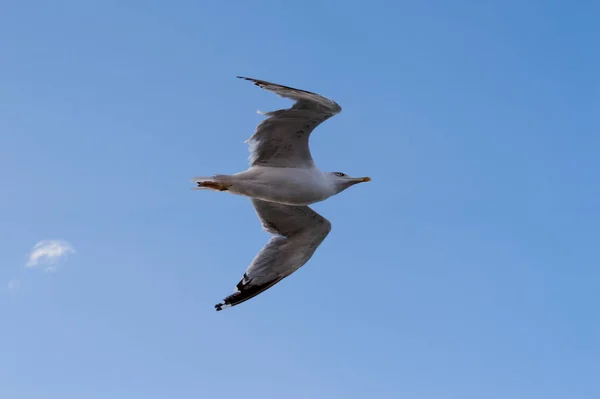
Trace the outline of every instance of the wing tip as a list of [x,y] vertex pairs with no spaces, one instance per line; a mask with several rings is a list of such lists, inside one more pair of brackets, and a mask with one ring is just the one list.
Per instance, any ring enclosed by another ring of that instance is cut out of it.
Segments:
[[247,81],[251,82],[256,86],[260,88],[269,90],[267,86],[273,86],[278,87],[276,86],[283,87],[287,87],[281,85],[266,81],[259,79],[242,76],[235,76],[238,78]]
[[270,83],[259,79],[252,78],[244,76],[236,76],[236,78],[252,82],[256,85],[258,86],[261,84],[267,84]]
[[221,302],[215,305],[216,311],[220,311],[224,309],[238,305],[249,300],[253,298],[259,294],[265,291],[283,279],[284,277],[280,276],[272,280],[267,283],[255,286],[249,288],[243,285],[244,279],[248,277],[244,273],[244,277],[237,286],[237,290],[231,295],[227,297]]
[[222,311],[224,309],[231,307],[232,305],[222,302],[215,305],[215,310],[218,311]]
[[[256,86],[262,89],[268,90],[274,92],[280,96],[283,97],[299,99],[292,96],[277,92],[277,88],[316,96],[321,100],[316,102],[330,109],[331,115],[335,115],[341,113],[342,107],[336,102],[315,92],[309,91],[267,81],[238,75],[237,78],[252,82]],[[261,113],[264,115],[268,115],[271,113]],[[326,104],[321,103],[325,102]]]
[[322,97],[322,96],[316,93],[306,90],[296,88],[264,80],[253,78],[242,76],[236,76],[237,78],[248,81],[253,82],[257,86],[264,89],[269,90],[274,90],[267,87],[270,86],[274,88],[280,88],[294,91],[301,92]]

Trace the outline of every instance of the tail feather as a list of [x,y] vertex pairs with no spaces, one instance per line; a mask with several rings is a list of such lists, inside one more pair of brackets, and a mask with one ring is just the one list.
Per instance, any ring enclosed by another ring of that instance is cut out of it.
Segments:
[[193,178],[192,177],[191,181],[196,187],[192,188],[195,190],[208,190],[209,188],[210,187],[201,186],[202,183],[207,182],[216,182],[215,178],[212,176],[210,177],[206,176],[206,177],[202,176],[198,176]]
[[192,178],[191,182],[195,184],[194,190],[207,190],[205,189],[224,191],[231,186],[231,178],[227,175],[212,175],[214,176],[206,177],[200,176]]

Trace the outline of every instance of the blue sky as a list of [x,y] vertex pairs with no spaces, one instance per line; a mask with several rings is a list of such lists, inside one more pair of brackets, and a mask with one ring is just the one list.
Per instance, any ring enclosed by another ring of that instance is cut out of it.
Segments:
[[[600,100],[599,5],[591,1],[440,1],[166,2],[160,1],[4,1],[0,15],[0,310],[0,397],[13,399],[296,398],[543,399],[600,397],[599,250]],[[344,112],[322,125],[312,137],[312,153],[321,169],[372,176],[373,182],[355,187],[313,208],[333,222],[332,232],[305,268],[253,300],[217,314],[212,306],[229,293],[266,239],[248,200],[241,197],[190,190],[190,176],[237,172],[247,167],[246,141],[261,118],[255,110],[275,110],[290,103],[234,77],[241,74],[323,93],[341,103]],[[28,253],[41,240],[66,240],[75,251],[54,270],[26,266]]]

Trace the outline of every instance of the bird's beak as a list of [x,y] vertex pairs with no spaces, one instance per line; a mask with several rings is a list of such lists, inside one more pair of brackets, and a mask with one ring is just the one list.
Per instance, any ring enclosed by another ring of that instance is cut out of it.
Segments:
[[353,179],[353,183],[360,183],[372,181],[370,177],[363,177],[361,178],[357,178]]

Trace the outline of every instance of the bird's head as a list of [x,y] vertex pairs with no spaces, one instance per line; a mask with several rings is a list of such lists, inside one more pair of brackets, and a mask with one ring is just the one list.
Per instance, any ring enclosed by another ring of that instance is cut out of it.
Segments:
[[334,182],[338,193],[348,188],[349,187],[359,183],[367,182],[371,181],[371,177],[363,177],[357,178],[349,176],[347,174],[340,172],[329,172],[330,179]]

